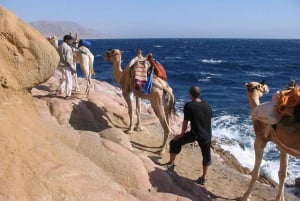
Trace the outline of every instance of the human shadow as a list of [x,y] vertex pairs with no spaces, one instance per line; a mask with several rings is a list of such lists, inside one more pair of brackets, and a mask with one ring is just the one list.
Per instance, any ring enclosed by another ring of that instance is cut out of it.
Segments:
[[42,85],[38,85],[33,88],[35,88],[39,90],[50,92],[52,92],[51,88],[48,86],[44,85],[40,84]]
[[[131,141],[130,142],[134,148],[138,149],[139,150],[145,151],[150,153],[159,154],[161,147],[162,146],[148,146],[137,142]],[[151,150],[153,149],[160,149],[158,150]]]
[[[150,182],[157,192],[168,193],[176,194],[176,195],[188,198],[194,201],[213,200],[218,198],[225,200],[237,200],[237,198],[228,198],[221,196],[219,196],[209,191],[202,185],[197,184],[195,180],[189,179],[177,174],[176,171],[176,165],[174,170],[168,170],[164,168],[155,167],[153,171],[149,173]],[[155,164],[159,164],[158,157],[151,157]]]

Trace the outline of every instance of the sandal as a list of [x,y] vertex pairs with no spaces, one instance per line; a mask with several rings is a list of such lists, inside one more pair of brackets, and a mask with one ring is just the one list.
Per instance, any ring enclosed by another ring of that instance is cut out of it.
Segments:
[[206,180],[207,179],[203,178],[203,176],[200,177],[195,181],[196,183],[201,185],[205,185]]
[[170,162],[166,163],[161,165],[167,168],[167,170],[174,171],[175,165]]

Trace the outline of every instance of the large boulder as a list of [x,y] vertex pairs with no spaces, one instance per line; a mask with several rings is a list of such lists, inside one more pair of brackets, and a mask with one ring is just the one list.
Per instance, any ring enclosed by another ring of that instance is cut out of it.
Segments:
[[53,73],[59,61],[59,56],[57,52],[43,36],[29,25],[19,19],[12,13],[6,10],[2,7],[0,7],[0,63],[1,67],[0,70],[0,82],[1,80],[0,88],[29,89],[40,83],[46,81]]
[[59,59],[55,50],[41,34],[19,19],[12,13],[0,7],[0,112],[0,155],[1,159],[0,172],[0,200],[13,201],[18,200],[22,201],[55,200],[124,200],[138,200],[126,191],[122,186],[115,182],[99,167],[86,157],[80,154],[73,149],[79,145],[79,136],[75,131],[69,132],[67,136],[60,133],[64,129],[57,129],[58,124],[53,121],[50,125],[51,117],[46,120],[38,112],[32,101],[32,95],[27,91],[36,85],[45,81],[52,75]]

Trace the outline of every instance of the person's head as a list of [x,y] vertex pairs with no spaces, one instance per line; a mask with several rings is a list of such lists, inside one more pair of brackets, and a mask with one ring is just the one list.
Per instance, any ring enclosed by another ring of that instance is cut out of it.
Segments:
[[67,43],[68,45],[72,45],[73,39],[74,38],[70,35],[68,34],[63,37],[63,41]]
[[195,99],[200,98],[201,88],[198,86],[192,86],[189,91],[189,94],[191,99]]

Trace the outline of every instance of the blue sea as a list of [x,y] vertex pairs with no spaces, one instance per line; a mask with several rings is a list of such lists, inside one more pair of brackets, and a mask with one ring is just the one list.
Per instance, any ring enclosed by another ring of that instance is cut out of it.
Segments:
[[[254,132],[252,126],[252,122],[249,115],[249,105],[244,82],[259,81],[265,80],[270,88],[270,93],[262,98],[260,102],[265,102],[271,100],[271,95],[278,90],[285,89],[291,79],[295,79],[300,85],[300,40],[276,40],[254,39],[101,39],[97,40],[90,40],[92,44],[91,50],[95,56],[95,61],[94,65],[96,73],[96,79],[109,82],[114,85],[118,86],[113,78],[112,71],[112,65],[103,60],[103,52],[109,49],[116,48],[124,51],[122,59],[122,66],[126,66],[129,62],[137,53],[139,49],[143,50],[144,55],[151,53],[158,61],[164,65],[167,71],[169,83],[173,89],[177,100],[176,106],[177,112],[182,114],[182,109],[185,102],[189,101],[188,94],[188,89],[193,85],[199,85],[202,89],[202,98],[208,101],[212,106],[214,115],[213,122],[213,134],[224,149],[229,150],[246,167],[253,168],[255,155],[253,147],[254,137]],[[266,146],[261,172],[277,181],[277,173],[279,166],[279,153],[274,144],[270,143]],[[295,178],[300,177],[300,159],[291,157],[289,162],[288,179],[293,182]]]

